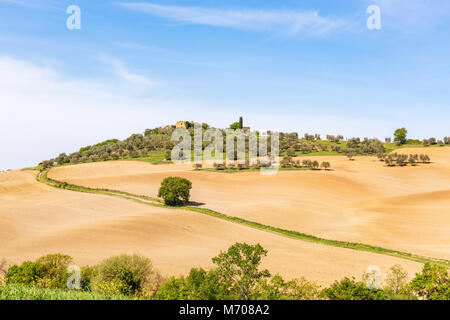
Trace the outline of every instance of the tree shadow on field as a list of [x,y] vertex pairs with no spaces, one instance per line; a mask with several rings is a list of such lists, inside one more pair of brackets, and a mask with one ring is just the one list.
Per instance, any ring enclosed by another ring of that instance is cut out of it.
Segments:
[[202,202],[191,201],[189,201],[185,204],[188,206],[198,207],[204,205],[206,204]]

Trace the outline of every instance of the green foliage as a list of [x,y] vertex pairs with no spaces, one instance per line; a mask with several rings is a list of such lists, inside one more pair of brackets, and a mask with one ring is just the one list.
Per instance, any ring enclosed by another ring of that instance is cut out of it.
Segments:
[[154,270],[150,260],[135,254],[131,255],[122,255],[109,258],[98,265],[93,281],[93,286],[94,290],[101,293],[114,294],[119,293],[125,295],[131,295],[153,293],[162,281],[162,277]]
[[63,289],[48,289],[32,287],[18,284],[8,284],[4,286],[0,285],[0,300],[127,300],[131,298],[123,295],[109,295],[97,294],[90,292],[62,290]]
[[163,198],[166,205],[174,206],[183,204],[183,202],[188,202],[190,197],[190,191],[192,187],[192,183],[188,180],[184,178],[178,177],[167,177],[162,181],[161,186],[158,193],[158,197]]
[[18,284],[30,285],[45,288],[66,288],[66,282],[69,275],[66,272],[67,268],[72,260],[70,256],[59,254],[49,254],[38,259],[34,262],[26,261],[19,266],[15,265],[9,268],[5,278],[7,284],[17,283]]
[[323,289],[321,293],[321,296],[326,299],[333,300],[383,300],[387,297],[384,291],[380,289],[369,289],[364,282],[357,282],[354,278],[350,279],[346,277],[340,281],[336,281],[331,287]]
[[407,132],[406,128],[400,128],[396,130],[395,129],[394,136],[394,142],[396,142],[398,144],[405,144],[407,140],[406,138],[407,136],[408,130]]
[[86,291],[90,291],[91,289],[92,284],[96,274],[96,267],[85,266],[81,268],[80,280],[80,284],[81,290]]
[[262,258],[267,255],[267,251],[260,245],[249,245],[245,243],[236,243],[229,248],[226,252],[222,252],[216,257],[212,259],[213,263],[217,265],[217,270],[218,280],[222,286],[228,289],[232,295],[238,299],[247,300],[251,298],[251,292],[253,291],[259,280],[270,277],[270,274],[268,270],[259,270],[259,266]]
[[38,266],[35,262],[25,261],[20,266],[16,265],[11,266],[8,270],[6,274],[5,279],[6,284],[14,284],[35,285],[37,282],[39,277],[38,272]]
[[155,295],[156,300],[190,300],[190,293],[189,289],[186,284],[184,276],[179,277],[171,277],[165,282],[161,286],[158,290]]
[[279,275],[276,275],[269,280],[267,279],[260,280],[252,298],[259,300],[313,300],[318,299],[320,291],[318,286],[315,282],[310,282],[303,278],[291,280],[287,282]]
[[69,275],[67,273],[67,268],[73,259],[70,256],[61,254],[50,254],[42,257],[36,260],[39,267],[39,273],[41,281],[38,285],[48,288],[65,288],[67,279]]
[[295,149],[293,147],[289,147],[287,150],[287,156],[290,157],[295,157],[296,155]]
[[231,299],[233,298],[219,280],[217,272],[215,269],[207,271],[201,268],[192,268],[188,276],[187,277],[181,276],[177,278],[173,277],[171,278],[161,286],[155,296],[155,299],[160,300],[216,300]]
[[410,287],[408,283],[408,273],[403,267],[399,265],[394,265],[396,266],[391,267],[389,272],[385,280],[386,285],[383,289],[391,300],[414,300],[415,298],[411,291]]
[[426,263],[425,264],[421,273],[417,273],[414,279],[410,282],[410,287],[414,294],[421,298],[428,300],[450,300],[450,277],[447,268],[434,264]]
[[164,155],[164,159],[169,161],[170,159],[171,161],[171,151],[169,150],[167,150]]
[[235,122],[233,123],[228,127],[233,130],[237,130],[240,129],[240,125],[239,122]]

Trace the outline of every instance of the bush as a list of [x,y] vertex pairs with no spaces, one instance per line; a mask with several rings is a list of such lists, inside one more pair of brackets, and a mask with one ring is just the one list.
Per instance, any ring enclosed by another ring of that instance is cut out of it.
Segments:
[[315,282],[310,282],[303,278],[291,280],[287,282],[279,275],[276,275],[269,280],[265,279],[259,282],[255,295],[251,298],[259,300],[311,300],[318,299],[319,293],[319,287]]
[[177,278],[173,277],[171,278],[161,286],[155,296],[155,299],[160,300],[217,300],[230,299],[232,298],[226,288],[224,288],[218,278],[218,274],[216,270],[205,271],[203,268],[192,268],[188,276],[187,277],[181,276]]
[[158,193],[158,197],[163,198],[166,205],[174,206],[183,204],[183,202],[188,202],[190,197],[190,190],[192,187],[192,183],[188,180],[184,178],[178,177],[167,177],[162,181],[161,186]]
[[59,288],[63,289],[66,288],[66,282],[69,276],[66,271],[69,264],[72,260],[70,256],[59,254],[49,254],[38,259],[34,262],[27,261],[23,262],[21,266],[14,265],[9,268],[5,278],[7,284],[21,284],[35,286],[45,288]]
[[92,287],[96,291],[101,293],[110,294],[137,295],[153,295],[162,281],[161,275],[154,270],[150,260],[135,254],[131,255],[122,255],[109,258],[103,261],[97,268]]
[[382,300],[386,299],[386,295],[383,290],[377,289],[369,289],[364,282],[357,282],[354,278],[350,279],[346,277],[340,281],[336,281],[331,287],[323,289],[321,293],[321,296],[326,299],[333,300]]
[[70,275],[67,272],[67,268],[72,261],[72,259],[70,256],[61,254],[50,254],[42,257],[36,260],[36,264],[38,265],[38,276],[39,274],[38,286],[48,288],[66,288],[67,284],[66,285],[67,280]]
[[33,286],[37,283],[39,277],[38,274],[38,267],[36,263],[29,261],[24,261],[20,266],[16,265],[11,266],[8,270],[6,274],[5,279],[6,284],[21,284]]

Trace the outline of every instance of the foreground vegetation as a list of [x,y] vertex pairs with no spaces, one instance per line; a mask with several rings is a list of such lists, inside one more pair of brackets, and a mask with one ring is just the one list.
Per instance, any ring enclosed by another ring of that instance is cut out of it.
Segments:
[[5,284],[0,285],[0,300],[77,300],[122,299],[185,300],[261,300],[389,300],[394,299],[446,300],[450,300],[450,278],[447,268],[429,263],[425,264],[421,273],[417,273],[409,283],[408,274],[398,265],[392,267],[383,285],[376,280],[378,275],[373,273],[364,274],[361,280],[346,278],[336,281],[330,287],[322,288],[316,283],[303,278],[287,281],[278,274],[273,276],[267,269],[260,269],[261,262],[268,252],[258,244],[236,243],[212,259],[215,268],[207,270],[200,268],[192,268],[187,276],[164,278],[154,269],[150,260],[142,256],[125,254],[106,259],[96,266],[82,266],[78,287],[74,290],[68,290],[68,284],[76,283],[71,274],[65,271],[72,261],[71,257],[61,254],[52,254],[41,257],[34,262],[26,261],[19,265],[14,265],[7,269],[4,279]]

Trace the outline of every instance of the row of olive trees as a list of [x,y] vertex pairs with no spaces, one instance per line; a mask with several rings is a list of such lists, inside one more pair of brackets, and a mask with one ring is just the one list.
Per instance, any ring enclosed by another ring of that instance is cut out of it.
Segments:
[[424,146],[437,145],[441,146],[448,145],[450,144],[450,137],[444,137],[443,140],[437,140],[436,138],[432,137],[433,138],[424,139],[422,143],[423,143]]
[[317,170],[320,168],[327,170],[331,167],[331,166],[329,162],[324,161],[320,163],[316,160],[313,161],[308,159],[305,159],[301,161],[292,159],[292,157],[288,156],[287,157],[283,157],[283,158],[280,163],[281,168],[307,168]]
[[407,155],[407,154],[392,153],[388,155],[384,154],[378,154],[378,158],[380,161],[384,161],[387,166],[405,166],[409,164],[413,166],[417,165],[419,163],[428,164],[432,161],[431,160],[429,156],[425,154],[411,154]]

